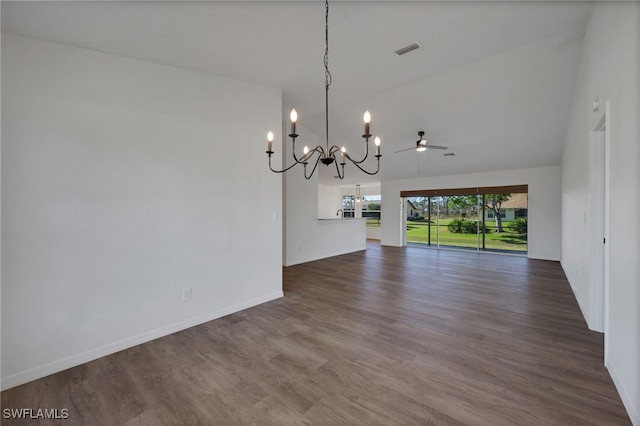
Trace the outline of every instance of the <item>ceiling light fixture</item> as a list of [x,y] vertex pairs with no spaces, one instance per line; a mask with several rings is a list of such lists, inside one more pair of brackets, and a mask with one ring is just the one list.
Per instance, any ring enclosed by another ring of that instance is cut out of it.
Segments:
[[[296,154],[295,146],[296,138],[300,135],[296,134],[297,112],[294,108],[290,112],[291,130],[289,136],[292,140],[292,152],[294,163],[287,167],[281,170],[272,169],[271,161],[271,157],[274,153],[273,149],[273,142],[274,136],[272,132],[267,134],[268,146],[267,153],[269,161],[269,168],[276,173],[284,173],[300,163],[304,166],[304,175],[306,179],[311,179],[320,161],[328,166],[335,162],[335,164],[339,179],[344,179],[344,168],[347,159],[363,172],[369,175],[374,175],[378,173],[380,168],[380,146],[381,142],[379,137],[375,137],[374,142],[376,149],[377,169],[373,172],[368,171],[363,168],[361,164],[367,159],[369,151],[370,127],[371,116],[368,110],[364,115],[364,133],[362,136],[365,140],[366,148],[364,157],[360,160],[354,160],[346,151],[346,147],[329,146],[328,93],[332,78],[328,68],[328,23],[329,9],[328,0],[325,0],[325,51],[324,56],[325,78],[325,122],[326,142],[325,146],[319,145],[311,150],[305,145],[302,157],[298,158]],[[307,166],[312,158],[316,153],[318,155],[311,173],[307,174]],[[340,162],[338,162],[336,154],[340,154]]]
[[421,152],[426,151],[427,149],[427,141],[424,137],[424,133],[425,132],[421,131],[418,133],[420,138],[416,143],[416,151]]
[[356,192],[355,199],[356,203],[359,203],[363,201],[363,197],[361,195],[361,189],[359,184],[357,185],[356,186]]
[[397,153],[416,149],[415,150],[419,152],[423,152],[429,149],[440,149],[444,150],[448,149],[448,147],[429,144],[426,138],[424,137],[425,133],[424,131],[418,131],[419,139],[415,143],[415,149],[413,146],[409,148],[399,150],[394,152]]

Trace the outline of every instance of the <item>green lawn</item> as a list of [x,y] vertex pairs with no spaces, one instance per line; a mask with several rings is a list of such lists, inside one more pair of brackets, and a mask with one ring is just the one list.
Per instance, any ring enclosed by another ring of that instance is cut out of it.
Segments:
[[[513,232],[508,228],[510,222],[503,222],[503,233],[494,233],[495,225],[494,221],[486,221],[487,231],[485,238],[485,249],[527,252],[527,239],[526,235],[520,235]],[[451,221],[451,219],[440,219],[438,226],[433,222],[431,226],[431,244],[435,246],[437,242],[436,231],[438,228],[439,239],[440,245],[462,247],[476,248],[478,244],[478,236],[474,234],[451,233],[447,226]],[[428,240],[428,224],[424,222],[407,221],[407,242],[427,244]],[[482,235],[480,235],[480,247],[482,244]]]
[[379,228],[380,226],[380,219],[378,218],[367,218],[366,222],[366,226],[369,227],[374,227]]

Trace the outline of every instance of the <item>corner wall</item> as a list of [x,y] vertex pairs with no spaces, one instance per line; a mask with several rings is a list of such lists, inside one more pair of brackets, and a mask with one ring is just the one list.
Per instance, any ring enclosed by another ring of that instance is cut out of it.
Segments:
[[528,258],[555,260],[560,260],[560,166],[537,168],[480,173],[399,180],[382,182],[382,198],[381,245],[401,246],[403,242],[403,219],[400,192],[404,190],[439,189],[529,184],[528,235]]
[[[181,69],[8,34],[2,34],[2,384],[3,390],[173,332],[282,296],[281,180],[268,171],[262,146],[248,147],[243,141],[265,141],[265,131],[281,122],[281,91]],[[182,302],[183,288],[192,288],[192,301]]]
[[[605,362],[633,423],[640,426],[640,267],[640,226],[638,213],[640,208],[640,6],[637,2],[605,2],[595,6],[586,31],[562,161],[562,265],[585,315],[589,322],[590,275],[590,253],[586,234],[590,225],[588,211],[590,203],[589,148],[589,135],[601,117],[605,102],[610,101],[609,130],[610,194],[610,227],[607,239],[610,251],[609,300],[608,330],[605,330]],[[593,100],[600,97],[602,107],[599,113],[593,113]],[[585,220],[575,220],[584,216]]]

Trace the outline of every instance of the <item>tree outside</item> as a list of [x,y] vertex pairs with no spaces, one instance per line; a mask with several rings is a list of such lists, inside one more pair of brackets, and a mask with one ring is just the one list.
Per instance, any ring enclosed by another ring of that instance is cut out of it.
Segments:
[[510,198],[511,194],[486,194],[484,197],[484,206],[489,209],[493,211],[496,223],[496,227],[495,232],[499,233],[503,232],[502,219],[500,214],[502,204]]
[[494,215],[496,224],[495,228],[495,232],[499,233],[503,232],[503,227],[501,215],[501,205],[511,197],[511,194],[487,194],[483,197],[479,197],[476,195],[455,196],[449,197],[449,206],[459,212],[464,217],[466,212],[477,212],[478,207],[484,207],[492,211]]
[[448,202],[449,208],[451,212],[458,215],[459,218],[463,218],[468,217],[477,216],[478,206],[477,196],[473,195],[467,196],[453,196],[449,197]]
[[377,211],[381,210],[381,204],[375,203],[368,203],[366,209],[369,211]]

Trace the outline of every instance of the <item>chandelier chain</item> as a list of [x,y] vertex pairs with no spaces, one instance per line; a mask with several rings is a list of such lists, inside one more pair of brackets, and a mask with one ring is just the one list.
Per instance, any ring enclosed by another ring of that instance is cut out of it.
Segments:
[[[338,178],[344,179],[344,168],[347,160],[363,172],[369,175],[376,175],[380,169],[380,137],[375,137],[377,169],[372,172],[365,170],[361,165],[367,158],[369,154],[369,140],[371,136],[369,124],[371,117],[368,110],[364,115],[364,132],[362,136],[365,140],[365,154],[361,160],[355,160],[347,153],[345,147],[341,148],[337,145],[329,146],[329,87],[332,82],[332,76],[329,70],[329,28],[328,24],[329,12],[328,0],[325,0],[325,48],[324,57],[325,79],[325,132],[326,140],[325,147],[319,145],[311,150],[305,145],[302,158],[297,158],[295,143],[298,135],[296,131],[297,113],[295,109],[290,110],[291,129],[289,136],[292,141],[293,164],[281,170],[274,169],[271,164],[271,159],[274,152],[272,147],[274,136],[272,132],[268,133],[267,138],[268,144],[266,153],[270,170],[276,173],[284,173],[300,163],[304,166],[304,179],[310,179],[320,162],[328,166],[334,163]],[[316,160],[310,173],[306,173],[312,157],[317,154]]]
[[324,56],[325,78],[325,139],[326,151],[325,156],[330,154],[329,141],[329,119],[328,115],[329,102],[328,98],[329,92],[329,87],[331,83],[331,75],[329,71],[328,64],[329,60],[328,55],[329,50],[328,45],[328,27],[329,7],[328,0],[325,0],[325,52]]
[[325,52],[324,56],[325,76],[325,88],[328,89],[331,84],[332,77],[328,67],[329,61],[328,55],[329,51],[328,42],[329,41],[328,36],[328,27],[329,7],[328,0],[326,0],[325,3]]

